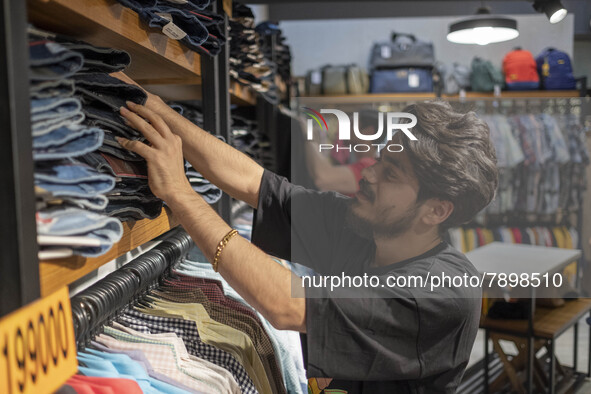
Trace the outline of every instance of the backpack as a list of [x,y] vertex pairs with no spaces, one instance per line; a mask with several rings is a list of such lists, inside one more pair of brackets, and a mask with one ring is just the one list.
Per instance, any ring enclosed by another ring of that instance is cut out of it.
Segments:
[[503,60],[503,71],[505,75],[505,80],[508,90],[534,90],[539,89],[539,79],[536,62],[530,51],[519,49],[517,49],[507,53]]
[[333,66],[329,65],[324,66],[319,70],[312,70],[307,73],[306,80],[306,88],[307,94],[311,96],[324,95],[367,94],[369,82],[366,72],[354,64],[350,65]]
[[546,48],[536,59],[538,71],[542,81],[543,88],[547,90],[571,90],[576,89],[576,81],[573,75],[573,71],[570,58],[566,53],[553,48]]
[[467,90],[470,86],[470,79],[471,71],[469,67],[454,62],[450,70],[445,73],[444,88],[444,93],[447,95],[454,95],[459,93],[462,89]]
[[494,67],[491,62],[478,57],[476,57],[472,60],[471,67],[471,75],[470,79],[472,90],[479,92],[490,92],[494,90],[495,85],[503,86],[503,77],[502,72]]
[[382,69],[388,69],[402,67],[432,67],[435,61],[433,43],[417,40],[415,36],[411,34],[397,33],[392,33],[391,41],[374,43],[370,57],[369,65],[371,70]]
[[401,67],[389,69],[378,69],[373,71],[371,76],[370,93],[391,93],[396,92],[400,93],[415,92],[433,92],[434,87],[433,82],[433,68],[420,68]]

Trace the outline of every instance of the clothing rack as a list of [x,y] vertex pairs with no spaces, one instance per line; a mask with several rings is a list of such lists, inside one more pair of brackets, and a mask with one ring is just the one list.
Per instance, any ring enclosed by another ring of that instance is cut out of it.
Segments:
[[85,348],[93,338],[101,332],[103,326],[111,323],[118,314],[129,305],[138,301],[144,294],[158,283],[158,279],[167,273],[171,266],[188,252],[192,243],[190,236],[183,229],[175,229],[170,232],[162,242],[158,245],[107,276],[73,297],[71,300],[76,342],[79,348]]

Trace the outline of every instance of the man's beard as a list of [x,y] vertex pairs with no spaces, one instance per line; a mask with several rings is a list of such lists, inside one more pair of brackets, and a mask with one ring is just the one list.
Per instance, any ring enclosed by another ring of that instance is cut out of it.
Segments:
[[383,220],[379,222],[375,223],[368,219],[358,216],[354,211],[354,207],[357,202],[354,198],[349,201],[345,218],[345,226],[353,231],[363,238],[371,240],[378,238],[393,238],[402,234],[409,230],[412,226],[414,220],[418,212],[420,204],[416,202],[411,209],[407,211],[404,215],[392,223],[388,223]]

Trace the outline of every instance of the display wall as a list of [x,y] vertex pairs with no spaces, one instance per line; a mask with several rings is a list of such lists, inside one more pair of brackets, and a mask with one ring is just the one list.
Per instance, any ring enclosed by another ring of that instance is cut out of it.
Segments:
[[547,46],[551,46],[561,49],[576,59],[576,53],[573,55],[574,15],[568,15],[562,22],[555,25],[550,24],[544,15],[514,15],[521,35],[516,40],[483,46],[452,44],[446,40],[448,25],[462,18],[454,17],[433,17],[331,20],[287,21],[279,23],[293,52],[293,75],[303,76],[308,69],[321,66],[328,63],[335,64],[356,63],[363,67],[367,67],[370,49],[374,41],[388,40],[392,31],[411,33],[424,40],[433,41],[436,59],[446,64],[452,64],[455,60],[467,65],[475,55],[485,58],[500,66],[503,56],[515,46],[519,46],[532,52],[535,56]]

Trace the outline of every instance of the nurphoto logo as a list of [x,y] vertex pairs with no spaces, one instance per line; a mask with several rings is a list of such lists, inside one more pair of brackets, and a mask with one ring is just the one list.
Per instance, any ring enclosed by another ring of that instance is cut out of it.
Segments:
[[[346,141],[351,140],[351,129],[358,140],[366,141],[372,141],[375,143],[367,144],[357,144],[345,146],[341,146],[337,144],[319,144],[319,151],[328,150],[345,150],[359,152],[366,152],[370,150],[372,146],[378,148],[378,152],[385,147],[390,152],[402,152],[403,146],[399,144],[387,144],[391,141],[396,130],[400,130],[412,141],[418,140],[409,130],[417,124],[417,119],[415,115],[403,112],[398,112],[378,113],[378,125],[375,133],[369,135],[361,133],[359,129],[359,112],[353,112],[353,127],[351,128],[351,121],[349,115],[343,111],[335,109],[320,109],[320,112],[304,106],[304,113],[311,117],[307,121],[307,140],[313,140],[313,134],[314,122],[318,125],[321,131],[328,132],[328,124],[322,114],[331,114],[336,116],[338,125],[338,140]],[[410,122],[400,123],[403,120],[410,120]],[[384,116],[386,120],[386,125],[384,128]]]

